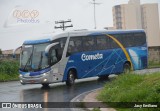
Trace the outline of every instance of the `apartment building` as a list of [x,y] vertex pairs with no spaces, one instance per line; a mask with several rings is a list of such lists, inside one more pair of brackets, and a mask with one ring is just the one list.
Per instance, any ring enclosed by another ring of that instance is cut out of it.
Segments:
[[112,10],[113,12],[113,24],[115,29],[144,29],[146,33],[147,37],[147,40],[149,48],[149,61],[156,61],[160,62],[160,33],[159,18],[158,5],[157,3],[143,4],[140,3],[140,0],[129,0],[128,4],[122,4],[114,6]]

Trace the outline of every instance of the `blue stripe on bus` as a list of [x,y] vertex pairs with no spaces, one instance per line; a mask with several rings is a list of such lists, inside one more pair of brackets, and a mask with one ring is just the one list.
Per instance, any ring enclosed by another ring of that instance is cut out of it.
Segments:
[[47,72],[51,70],[51,68],[46,68],[48,69],[44,69],[40,71],[34,72],[27,72],[19,71],[20,74],[24,75],[30,73],[29,75],[31,76],[35,76],[40,75]]
[[34,76],[42,74],[47,72],[51,70],[51,68],[46,68],[48,69],[44,69],[40,71],[34,72],[30,72],[30,76]]
[[24,43],[22,44],[27,45],[31,45],[35,44],[46,43],[52,41],[49,39],[42,39],[40,40],[30,40],[24,41]]

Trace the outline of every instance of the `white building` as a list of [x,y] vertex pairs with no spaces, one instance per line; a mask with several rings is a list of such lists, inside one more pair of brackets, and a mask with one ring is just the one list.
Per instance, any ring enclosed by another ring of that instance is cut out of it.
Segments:
[[142,19],[142,28],[145,29],[146,33],[148,37],[148,44],[150,47],[155,46],[160,46],[160,35],[159,20],[159,15],[158,8],[158,4],[154,3],[155,4],[145,4],[141,5]]
[[127,3],[129,4],[123,4],[114,6],[112,11],[113,11],[113,24],[115,29],[144,29],[145,31],[147,36],[147,40],[149,48],[149,58],[150,60],[159,61],[160,63],[160,33],[159,18],[158,5],[157,3],[145,4],[140,5],[140,0],[131,0]]

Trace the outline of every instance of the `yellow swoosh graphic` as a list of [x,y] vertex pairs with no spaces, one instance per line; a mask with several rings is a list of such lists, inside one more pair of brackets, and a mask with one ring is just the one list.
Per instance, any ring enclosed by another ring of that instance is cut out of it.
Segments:
[[123,51],[127,59],[131,64],[131,68],[133,71],[133,65],[130,57],[127,51],[123,45],[113,36],[106,34],[106,35],[116,42],[120,47]]

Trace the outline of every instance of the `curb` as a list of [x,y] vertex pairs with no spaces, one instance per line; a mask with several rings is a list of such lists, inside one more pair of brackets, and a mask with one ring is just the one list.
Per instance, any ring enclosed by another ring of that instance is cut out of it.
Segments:
[[[73,98],[70,102],[84,102],[84,98],[89,94],[97,90],[103,89],[102,88],[98,88],[90,91],[88,91],[83,93]],[[90,110],[88,108],[71,108],[71,111],[83,111]]]
[[[97,93],[98,95],[99,90],[103,89],[102,88],[99,88],[89,91],[83,93],[77,96],[70,101],[73,102],[101,102],[96,99],[96,97]],[[95,108],[71,108],[72,111],[87,111],[85,110],[90,111],[91,111]],[[117,111],[115,109],[111,108],[100,108],[100,111]],[[104,106],[103,102],[101,105],[100,103],[100,106]]]

